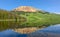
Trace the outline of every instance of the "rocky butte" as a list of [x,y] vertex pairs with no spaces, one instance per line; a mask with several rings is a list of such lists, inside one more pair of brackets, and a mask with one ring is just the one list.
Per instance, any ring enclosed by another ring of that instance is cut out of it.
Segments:
[[12,10],[15,11],[19,11],[30,12],[35,12],[39,10],[37,9],[36,9],[30,6],[22,6],[18,7]]

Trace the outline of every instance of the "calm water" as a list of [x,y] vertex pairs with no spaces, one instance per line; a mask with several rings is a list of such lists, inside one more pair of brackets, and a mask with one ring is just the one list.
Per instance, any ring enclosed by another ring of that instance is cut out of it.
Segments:
[[50,26],[46,28],[39,30],[36,31],[29,34],[22,34],[15,32],[11,30],[7,30],[0,32],[0,37],[60,37],[60,24],[52,26]]

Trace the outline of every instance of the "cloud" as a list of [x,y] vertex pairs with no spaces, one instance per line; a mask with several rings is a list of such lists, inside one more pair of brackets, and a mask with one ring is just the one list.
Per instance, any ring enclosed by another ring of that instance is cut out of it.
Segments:
[[53,13],[60,14],[60,12],[55,12]]

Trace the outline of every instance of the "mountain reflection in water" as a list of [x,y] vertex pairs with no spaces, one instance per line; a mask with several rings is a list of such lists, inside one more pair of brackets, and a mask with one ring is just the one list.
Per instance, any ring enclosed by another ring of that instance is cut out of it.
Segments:
[[32,33],[28,34],[28,37],[60,37],[60,24],[57,25],[51,26],[50,26],[41,30],[36,31]]
[[0,37],[27,37],[27,35],[26,34],[22,34],[15,32],[11,30],[6,30],[1,32],[0,33]]

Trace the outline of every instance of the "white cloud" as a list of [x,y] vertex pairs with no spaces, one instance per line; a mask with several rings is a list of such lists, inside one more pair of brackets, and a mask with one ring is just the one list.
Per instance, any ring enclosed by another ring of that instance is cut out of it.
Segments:
[[53,13],[60,14],[60,12],[55,12]]

